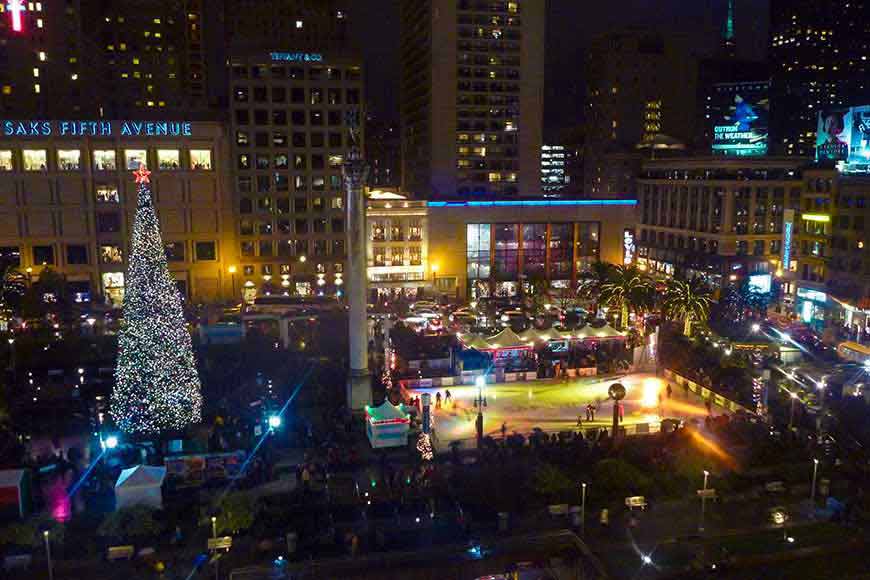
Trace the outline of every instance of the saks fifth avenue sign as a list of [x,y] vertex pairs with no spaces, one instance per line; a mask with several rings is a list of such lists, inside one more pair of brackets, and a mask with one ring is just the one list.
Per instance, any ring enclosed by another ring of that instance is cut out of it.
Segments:
[[84,120],[56,121],[41,120],[27,121],[3,120],[2,125],[2,132],[4,137],[50,137],[54,136],[93,137],[179,137],[192,136],[192,122],[148,121],[88,121]]

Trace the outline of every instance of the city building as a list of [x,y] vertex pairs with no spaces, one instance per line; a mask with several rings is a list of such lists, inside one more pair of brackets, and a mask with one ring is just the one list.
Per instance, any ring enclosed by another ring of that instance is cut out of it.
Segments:
[[562,192],[571,185],[571,178],[568,172],[569,158],[573,152],[562,145],[545,145],[542,146],[541,157],[541,190],[546,194]]
[[[697,66],[684,38],[641,29],[630,29],[601,35],[592,41],[587,58],[587,79],[589,99],[586,114],[584,166],[585,193],[593,197],[633,197],[636,193],[634,178],[639,170],[642,157],[655,156],[660,149],[678,148],[680,144],[692,143],[695,138]],[[649,148],[649,153],[642,156],[638,147]]]
[[369,291],[373,303],[401,298],[411,299],[432,290],[438,275],[438,268],[429,268],[428,253],[430,230],[428,223],[428,210],[426,201],[410,199],[399,191],[373,190],[368,193],[367,208],[367,226],[369,231],[367,249]]
[[365,141],[365,155],[369,168],[369,186],[373,188],[399,188],[401,184],[401,146],[400,129],[398,123],[376,119],[369,115],[366,120]]
[[868,326],[870,311],[870,254],[867,250],[867,225],[870,214],[870,180],[867,176],[845,175],[830,167],[820,166],[804,173],[805,184],[798,225],[795,229],[796,247],[794,252],[797,262],[795,274],[796,284],[794,300],[795,311],[802,321],[820,328],[830,323],[846,327],[852,334],[851,338],[863,338],[870,332]]
[[785,294],[794,295],[789,272],[796,271],[793,236],[794,212],[800,212],[803,195],[807,187],[803,171],[809,159],[760,157],[705,157],[646,161],[638,181],[639,187],[638,263],[644,268],[667,275],[679,273],[689,276],[700,275],[719,286],[755,274],[771,274],[783,277]]
[[401,0],[401,89],[402,188],[427,198],[479,195],[540,195],[540,149],[542,144],[544,45],[546,3],[538,0],[491,1],[485,0]]
[[234,54],[229,61],[231,102],[230,145],[234,177],[233,188],[239,240],[239,271],[247,293],[285,291],[297,294],[336,294],[341,290],[346,256],[346,232],[342,167],[351,144],[349,140],[349,114],[360,117],[363,100],[363,75],[360,61],[356,58],[317,52],[254,52]]
[[204,28],[215,24],[216,12],[206,9],[204,0],[155,0],[147,2],[136,0],[74,0],[63,2],[46,0],[42,2],[9,2],[0,19],[0,33],[4,40],[0,48],[0,107],[6,118],[113,119],[148,116],[161,119],[171,115],[190,120],[192,112],[205,110],[209,103],[207,53]]
[[449,200],[428,202],[429,249],[428,256],[430,268],[437,275],[435,286],[439,294],[462,299],[474,299],[489,295],[512,296],[519,294],[521,288],[529,292],[537,281],[546,281],[552,288],[573,288],[581,274],[598,260],[621,265],[634,259],[634,233],[637,220],[635,200],[551,199],[520,198],[487,201]]
[[144,162],[152,171],[152,188],[170,269],[184,295],[196,301],[213,301],[231,293],[232,280],[227,269],[236,259],[231,200],[227,187],[227,144],[223,124],[202,122],[64,121],[14,122],[4,120],[0,140],[0,260],[20,268],[33,280],[47,267],[65,275],[76,301],[105,301],[119,307],[123,298],[130,234],[136,206],[136,186],[131,172]]
[[338,52],[349,48],[349,0],[217,0],[216,4],[223,15],[224,44],[232,50],[257,50],[266,47],[272,48],[293,47],[298,50]]
[[868,6],[865,0],[846,2],[838,0],[772,0],[770,4],[770,46],[768,54],[772,76],[772,119],[773,151],[778,154],[808,156],[814,153],[818,113],[827,109],[867,104],[870,79],[870,53],[870,27],[867,23]]

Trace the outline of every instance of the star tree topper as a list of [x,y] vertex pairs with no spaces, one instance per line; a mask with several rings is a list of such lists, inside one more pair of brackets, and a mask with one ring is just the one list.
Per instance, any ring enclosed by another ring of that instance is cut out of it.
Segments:
[[150,183],[150,177],[151,172],[148,170],[144,164],[140,164],[139,169],[133,172],[134,177],[137,184],[146,184]]

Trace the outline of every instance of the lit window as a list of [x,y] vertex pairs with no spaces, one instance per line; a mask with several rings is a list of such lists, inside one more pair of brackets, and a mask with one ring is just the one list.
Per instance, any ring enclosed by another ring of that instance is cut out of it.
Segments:
[[295,24],[296,29],[302,29],[303,27],[303,21],[301,20],[297,20]]
[[44,24],[43,21],[44,20],[40,18],[38,19],[37,20],[37,28],[43,28]]
[[95,200],[100,203],[119,203],[119,193],[117,185],[111,184],[102,184],[96,186],[95,195]]
[[71,75],[71,80],[74,80],[72,81],[78,80],[78,75],[79,74],[75,73]]
[[118,264],[123,262],[122,251],[119,245],[100,245],[100,262],[103,264]]
[[93,153],[93,166],[95,171],[117,171],[116,154],[115,150],[95,150]]
[[159,149],[157,152],[159,170],[175,170],[180,168],[180,152],[176,149]]
[[47,168],[47,155],[46,150],[35,150],[25,149],[23,152],[23,166],[25,171],[45,171]]
[[39,68],[35,67],[33,69],[33,77],[35,78],[39,78],[40,73]]
[[38,84],[34,84],[34,91],[36,94],[40,94],[41,90],[40,84],[36,83]]
[[2,93],[5,95],[11,95],[12,91],[12,89],[11,85],[3,85],[2,89]]
[[40,61],[42,62],[46,61],[46,53],[43,51],[39,51],[38,56]]
[[0,171],[12,171],[13,167],[12,154],[12,150],[0,150]]
[[57,150],[57,157],[58,169],[62,171],[79,171],[81,168],[81,151],[76,149],[77,150]]
[[206,149],[207,150],[190,150],[190,165],[192,169],[205,170],[212,170],[211,151]]
[[125,152],[125,165],[128,170],[137,170],[142,164],[147,165],[147,156],[145,150],[133,149],[127,149]]

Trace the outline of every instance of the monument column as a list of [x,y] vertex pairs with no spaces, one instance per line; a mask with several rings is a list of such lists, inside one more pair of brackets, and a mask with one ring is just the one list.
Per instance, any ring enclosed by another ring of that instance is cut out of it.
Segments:
[[366,203],[363,189],[368,173],[368,168],[361,156],[358,142],[359,134],[359,112],[350,112],[348,116],[348,124],[350,128],[351,150],[343,166],[343,178],[346,196],[346,217],[348,237],[348,250],[346,292],[349,308],[349,372],[347,388],[347,405],[353,411],[360,411],[371,402],[371,378],[368,366],[367,285],[367,248]]

